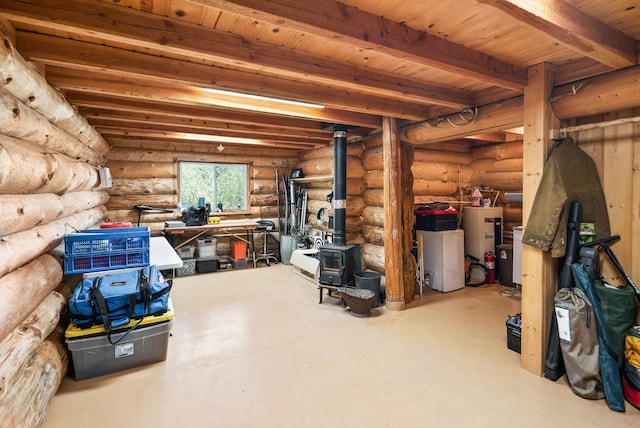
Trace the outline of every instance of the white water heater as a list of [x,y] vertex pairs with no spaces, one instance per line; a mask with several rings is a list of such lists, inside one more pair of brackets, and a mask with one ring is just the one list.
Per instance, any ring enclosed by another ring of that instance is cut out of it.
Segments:
[[490,251],[495,251],[495,246],[502,243],[503,207],[464,207],[462,220],[464,233],[464,241],[465,253],[473,256],[483,262],[485,252]]

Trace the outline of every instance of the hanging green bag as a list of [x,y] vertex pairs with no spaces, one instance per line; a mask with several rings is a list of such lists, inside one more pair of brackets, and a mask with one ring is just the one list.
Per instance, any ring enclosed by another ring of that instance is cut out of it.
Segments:
[[614,287],[608,284],[604,284],[599,280],[594,281],[595,291],[599,301],[604,323],[608,332],[609,341],[609,345],[611,349],[617,356],[618,367],[622,368],[624,362],[625,338],[629,329],[633,326],[635,317],[634,289],[628,285]]

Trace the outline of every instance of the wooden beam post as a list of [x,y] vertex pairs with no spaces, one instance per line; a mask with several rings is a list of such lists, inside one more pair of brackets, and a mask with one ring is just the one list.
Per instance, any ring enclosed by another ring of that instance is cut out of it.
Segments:
[[391,310],[403,310],[405,306],[403,275],[403,247],[402,206],[400,140],[398,136],[398,126],[395,118],[383,117],[382,121],[383,141],[384,185],[384,232],[385,264],[386,292],[387,297],[386,307]]
[[399,194],[400,199],[399,204],[399,209],[402,214],[401,218],[402,248],[402,265],[401,274],[403,279],[404,293],[404,300],[407,304],[413,301],[415,293],[417,261],[411,252],[413,245],[413,228],[415,221],[414,206],[413,179],[412,166],[414,158],[414,154],[413,147],[403,141],[400,145],[400,163],[401,167],[400,176],[401,190]]
[[[553,308],[553,301],[557,286],[555,271],[555,262],[548,253],[524,244],[522,259],[523,276],[522,293],[522,328],[521,367],[542,377],[546,353],[549,329]],[[523,224],[526,225],[543,172],[550,146],[551,130],[559,127],[558,121],[553,114],[550,103],[550,98],[553,87],[553,70],[551,64],[539,64],[528,68],[528,83],[524,93],[523,193]]]

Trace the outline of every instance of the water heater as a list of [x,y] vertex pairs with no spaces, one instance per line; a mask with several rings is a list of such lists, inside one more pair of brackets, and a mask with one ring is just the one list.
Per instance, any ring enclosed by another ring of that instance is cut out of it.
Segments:
[[464,207],[462,221],[463,224],[465,253],[474,256],[483,262],[485,252],[490,251],[495,251],[496,245],[502,244],[502,233],[503,211],[503,207]]

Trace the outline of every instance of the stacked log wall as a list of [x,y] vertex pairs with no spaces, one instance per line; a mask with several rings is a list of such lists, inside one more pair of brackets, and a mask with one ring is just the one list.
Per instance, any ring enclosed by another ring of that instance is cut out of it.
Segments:
[[[326,199],[333,191],[333,179],[328,177],[334,176],[334,145],[330,144],[324,147],[300,153],[300,161],[296,167],[301,168],[305,177],[305,182],[300,185],[306,188],[308,200],[307,209],[307,223],[312,226],[311,237],[322,237],[333,233],[333,229],[330,229],[328,223],[323,222],[318,218],[318,214],[322,208],[327,209],[330,217],[334,215],[333,204]],[[362,142],[348,142],[346,146],[347,155],[346,160],[347,164],[346,171],[346,240],[348,244],[364,244],[362,233],[363,220],[362,215],[366,205],[363,198],[363,194],[366,188],[363,179],[365,172],[362,166],[361,157],[363,150]],[[365,270],[367,266],[361,258],[361,269]]]
[[[188,161],[249,164],[248,205],[247,211],[238,211],[232,210],[217,214],[225,219],[236,218],[266,219],[274,221],[278,230],[278,201],[282,218],[284,215],[282,185],[276,190],[276,183],[280,183],[279,176],[289,176],[292,168],[299,160],[298,152],[289,150],[270,150],[244,149],[238,152],[228,147],[222,154],[212,146],[210,151],[185,151],[164,151],[115,146],[109,154],[107,163],[112,175],[113,186],[109,190],[110,197],[107,207],[106,221],[129,222],[136,225],[138,221],[138,211],[134,206],[141,205],[171,210],[170,212],[150,211],[141,213],[140,226],[149,226],[152,235],[161,235],[167,221],[180,219],[181,215],[177,208],[179,203],[178,162]],[[230,237],[217,236],[216,254],[225,256],[230,254]],[[269,249],[277,252],[277,240],[268,239]]]
[[[471,166],[472,158],[469,152],[469,143],[463,140],[444,143],[437,143],[426,145],[414,145],[414,161],[411,168],[414,178],[413,193],[415,205],[421,205],[436,201],[443,202],[449,201],[453,202],[463,200],[465,188],[470,186],[473,170]],[[460,209],[454,203],[454,208]]]
[[38,72],[17,53],[10,38],[0,32],[3,39],[0,48],[0,209],[3,220],[0,226],[0,413],[6,426],[36,426],[41,423],[50,402],[67,370],[68,360],[59,322],[69,297],[57,292],[63,280],[62,258],[59,249],[65,234],[92,227],[104,217],[108,194],[100,189],[98,167],[103,166],[109,145]]
[[483,192],[483,197],[495,201],[495,206],[503,206],[503,227],[505,239],[511,238],[513,227],[522,225],[522,201],[507,201],[505,193],[523,193],[523,142],[520,140],[503,143],[479,145],[471,148],[470,153],[473,159],[471,166],[473,173],[470,182],[471,188],[490,188],[494,191]]
[[361,155],[362,164],[365,174],[363,180],[366,189],[363,193],[363,199],[366,205],[362,214],[362,234],[364,242],[362,246],[362,257],[369,269],[379,272],[383,277],[383,283],[386,289],[384,238],[384,172],[382,139],[380,135],[363,141],[365,148]]

